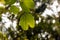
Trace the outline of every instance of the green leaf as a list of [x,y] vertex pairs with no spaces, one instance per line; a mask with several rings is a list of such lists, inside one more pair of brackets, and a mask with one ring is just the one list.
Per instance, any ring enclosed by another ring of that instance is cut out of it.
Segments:
[[25,7],[32,8],[34,7],[34,3],[33,0],[20,0],[27,6]]
[[2,7],[0,7],[0,13],[1,15],[3,11],[4,12],[3,10],[5,9]]
[[0,3],[5,4],[5,1],[4,0],[0,0]]
[[11,4],[10,5],[15,3],[17,1],[15,0],[5,0],[6,5],[7,4]]
[[34,8],[34,4],[33,0],[21,0],[20,3],[21,6],[23,11],[25,12],[29,12],[31,11],[29,10]]
[[10,8],[10,12],[14,12],[12,13],[17,14],[19,12],[19,8],[15,6],[11,6]]
[[24,3],[20,2],[20,4],[22,8],[23,11],[26,12],[30,12],[30,11],[26,6]]
[[24,4],[29,8],[33,8],[34,7],[34,3],[33,0],[24,0]]
[[32,28],[34,28],[35,24],[34,18],[31,14],[25,13],[25,14],[21,16],[19,26],[20,24],[23,30],[28,30],[29,26]]

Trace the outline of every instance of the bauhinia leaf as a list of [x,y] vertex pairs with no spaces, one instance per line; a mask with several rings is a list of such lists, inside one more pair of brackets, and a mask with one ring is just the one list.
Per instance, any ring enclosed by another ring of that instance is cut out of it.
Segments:
[[34,4],[33,0],[20,0],[20,4],[23,10],[23,11],[27,12],[25,11],[30,12],[30,9],[33,8],[34,8]]
[[15,6],[11,6],[10,8],[10,12],[14,12],[12,13],[17,14],[19,12],[19,8]]
[[34,3],[33,0],[20,0],[27,6],[25,7],[32,8],[34,7]]
[[22,8],[23,11],[26,12],[30,12],[30,11],[26,6],[24,3],[20,2],[20,4]]
[[6,4],[10,4],[10,5],[15,3],[17,1],[15,0],[5,0]]
[[0,0],[0,3],[5,4],[5,1],[4,0]]
[[25,13],[25,14],[21,16],[19,26],[20,24],[23,30],[28,30],[29,26],[32,28],[34,28],[35,24],[34,18],[31,14],[27,13]]

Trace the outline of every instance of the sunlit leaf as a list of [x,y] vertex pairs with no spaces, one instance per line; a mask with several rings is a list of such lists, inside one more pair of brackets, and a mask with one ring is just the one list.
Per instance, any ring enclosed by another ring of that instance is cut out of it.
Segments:
[[5,1],[4,0],[0,0],[0,3],[5,4]]
[[34,4],[33,0],[21,0],[20,3],[21,6],[24,12],[29,12],[31,11],[29,10],[34,8]]
[[17,1],[15,0],[5,0],[6,4],[10,4],[10,5],[15,3]]
[[10,12],[14,12],[12,13],[17,14],[19,12],[19,8],[15,6],[11,6],[10,8]]
[[30,12],[30,11],[26,6],[24,3],[20,2],[20,4],[22,8],[23,11],[26,12]]
[[20,24],[23,30],[28,30],[29,26],[32,28],[34,28],[35,24],[34,18],[31,14],[25,13],[25,14],[21,16],[20,20]]
[[34,3],[33,0],[20,0],[27,6],[25,7],[32,8],[34,7]]

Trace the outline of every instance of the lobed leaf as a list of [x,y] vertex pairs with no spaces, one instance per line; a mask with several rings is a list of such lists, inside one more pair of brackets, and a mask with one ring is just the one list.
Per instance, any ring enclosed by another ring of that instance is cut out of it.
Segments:
[[10,8],[10,12],[14,12],[12,13],[17,14],[19,12],[19,8],[15,6],[11,6]]
[[23,30],[28,30],[29,26],[32,28],[34,28],[35,24],[34,18],[31,14],[25,13],[25,14],[21,16],[19,26],[20,24]]
[[11,4],[10,5],[15,3],[17,1],[15,0],[5,0],[6,5],[7,4]]

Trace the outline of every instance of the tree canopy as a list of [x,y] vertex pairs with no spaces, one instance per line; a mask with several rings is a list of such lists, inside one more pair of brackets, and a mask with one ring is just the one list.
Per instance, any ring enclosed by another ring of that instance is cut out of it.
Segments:
[[[60,2],[59,4],[60,0],[0,0],[0,6],[1,4],[0,9],[0,40],[60,40],[60,10],[57,10],[58,7],[59,9],[60,6],[57,5],[60,5]],[[47,13],[46,18],[45,16],[41,16],[46,12],[47,9],[51,11],[53,11],[51,12],[55,14],[49,15],[48,16],[49,12],[48,10]],[[58,3],[55,5],[54,2],[54,1]],[[56,13],[54,10],[56,9]],[[55,6],[56,6],[57,7],[52,7]],[[53,15],[56,14],[57,13],[57,15]],[[7,23],[8,22],[10,23]]]

